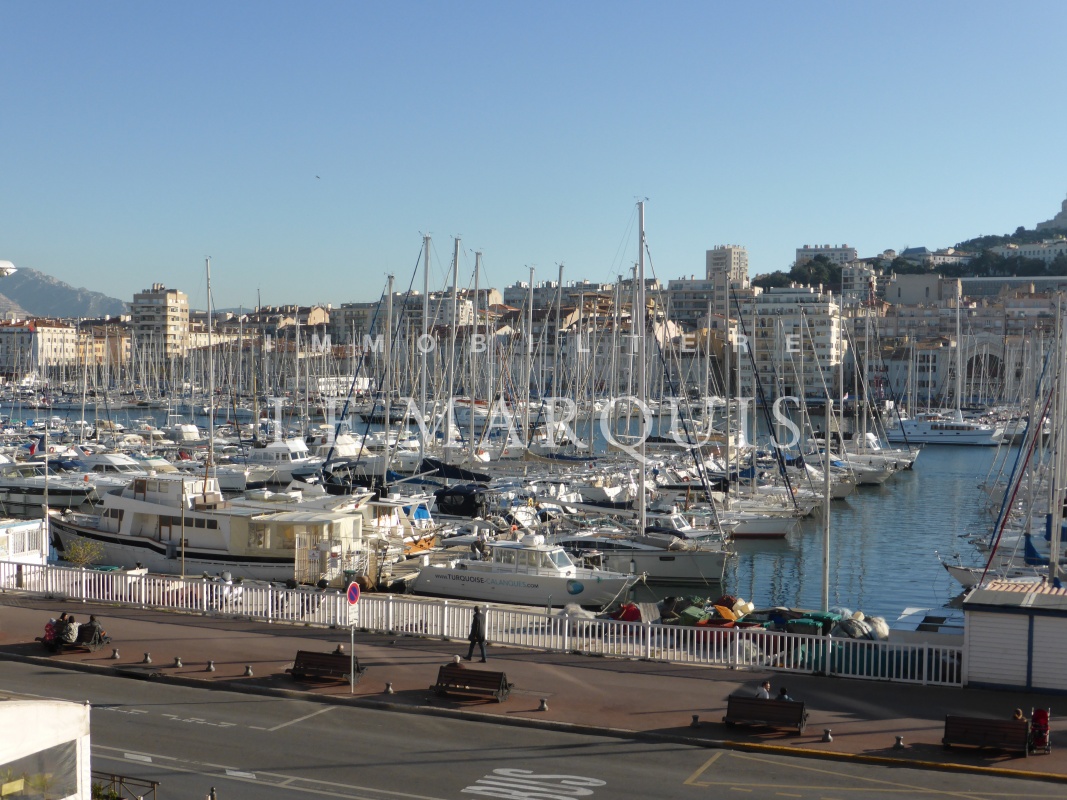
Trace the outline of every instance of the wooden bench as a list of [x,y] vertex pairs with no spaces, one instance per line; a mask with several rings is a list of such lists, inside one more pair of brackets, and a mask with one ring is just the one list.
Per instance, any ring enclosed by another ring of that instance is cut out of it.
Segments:
[[803,702],[756,698],[735,695],[728,698],[727,714],[722,718],[724,723],[731,726],[739,724],[756,725],[773,728],[796,728],[798,734],[803,734],[808,716]]
[[503,702],[508,696],[513,685],[507,682],[505,673],[494,671],[470,669],[459,664],[448,664],[440,667],[436,683],[430,687],[438,696],[452,694],[494,697],[497,702]]
[[1028,754],[1029,724],[1027,720],[982,718],[946,715],[944,736],[942,742],[944,749],[948,750],[953,745],[966,745],[995,748],[1007,751],[1020,751],[1025,758]]
[[[327,653],[301,650],[296,653],[293,665],[285,671],[298,679],[311,678],[345,680],[349,679],[352,666],[352,658],[349,654],[341,652],[333,652]],[[367,668],[361,667],[357,656],[354,663],[355,667],[354,682],[358,683]]]

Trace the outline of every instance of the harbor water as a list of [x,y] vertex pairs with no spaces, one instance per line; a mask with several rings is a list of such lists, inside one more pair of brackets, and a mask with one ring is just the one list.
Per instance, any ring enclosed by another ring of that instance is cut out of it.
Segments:
[[[998,448],[932,446],[923,450],[913,470],[900,472],[883,485],[858,487],[845,499],[832,502],[830,543],[829,604],[883,617],[892,622],[907,607],[936,608],[944,605],[963,591],[941,566],[937,554],[951,560],[958,553],[966,564],[983,564],[979,551],[965,536],[988,533],[993,523],[979,484],[984,482],[996,456]],[[781,606],[817,609],[822,605],[824,523],[817,515],[804,519],[799,530],[783,540],[738,541],[734,546],[738,556],[728,563],[723,589],[728,593],[754,602],[758,607]],[[707,595],[707,587],[673,587],[665,593],[660,587],[642,587],[635,599],[648,600],[668,595]]]
[[[980,552],[964,537],[969,534],[988,534],[993,522],[979,484],[985,480],[998,454],[998,447],[925,447],[913,470],[899,472],[884,485],[857,487],[848,498],[832,502],[829,595],[830,606],[844,607],[893,620],[907,607],[938,608],[960,594],[961,588],[940,565],[937,553],[950,560],[959,554],[967,565],[984,563]],[[729,562],[722,587],[637,587],[635,600],[652,600],[668,595],[704,596],[725,592],[754,602],[758,607],[783,606],[817,609],[821,606],[823,563],[823,522],[818,513],[803,520],[799,529],[784,540],[739,541],[733,545],[738,555]],[[114,415],[127,425],[137,416],[154,418],[163,425],[166,413],[124,410]],[[40,509],[6,509],[13,516],[39,516]],[[13,418],[33,416],[24,409],[6,408],[2,410]],[[80,415],[68,410],[57,415],[73,420]]]

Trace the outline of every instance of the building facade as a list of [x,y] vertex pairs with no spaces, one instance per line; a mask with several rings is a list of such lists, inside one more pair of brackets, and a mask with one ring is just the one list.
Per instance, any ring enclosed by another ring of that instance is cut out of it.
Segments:
[[187,294],[175,289],[168,289],[161,283],[154,283],[151,288],[135,294],[131,306],[131,335],[138,350],[157,354],[163,359],[183,356],[188,348],[189,322],[189,307]]

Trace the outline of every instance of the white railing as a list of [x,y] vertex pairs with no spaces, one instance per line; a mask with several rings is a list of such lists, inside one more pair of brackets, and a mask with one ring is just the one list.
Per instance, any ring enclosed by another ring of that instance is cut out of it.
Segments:
[[[691,627],[581,618],[491,607],[487,616],[487,637],[493,643],[540,650],[703,665],[831,675],[863,679],[951,686],[962,686],[962,647],[900,643],[774,632],[756,628]],[[446,639],[465,639],[469,631],[471,604],[403,596],[364,594],[357,605],[349,605],[343,592],[293,589],[264,584],[229,584],[202,578],[186,578],[31,565],[0,561],[0,591],[146,608],[335,627],[353,626],[364,631]]]

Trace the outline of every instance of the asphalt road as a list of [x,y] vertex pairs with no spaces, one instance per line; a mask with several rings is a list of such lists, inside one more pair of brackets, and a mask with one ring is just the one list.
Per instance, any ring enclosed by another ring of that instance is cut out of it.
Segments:
[[11,662],[0,662],[0,691],[7,694],[92,702],[92,769],[161,782],[159,800],[200,800],[215,786],[219,800],[273,800],[326,797],[366,800],[443,800],[476,797],[547,800],[626,798],[809,798],[817,800],[864,798],[1062,798],[1064,787],[1034,781],[960,773],[906,769],[582,735],[413,714],[377,711],[108,677]]

